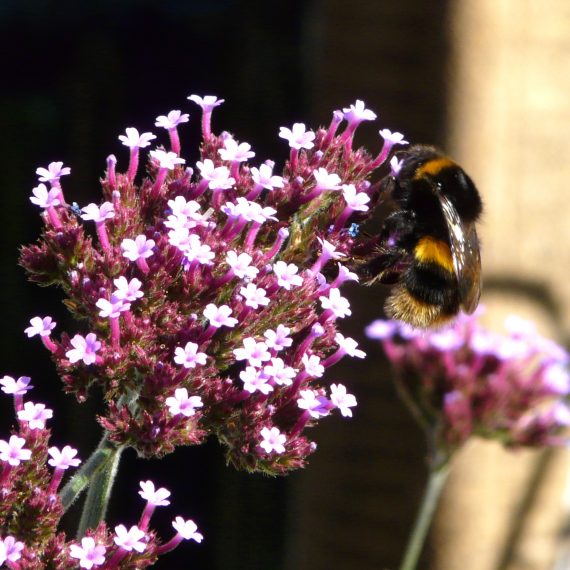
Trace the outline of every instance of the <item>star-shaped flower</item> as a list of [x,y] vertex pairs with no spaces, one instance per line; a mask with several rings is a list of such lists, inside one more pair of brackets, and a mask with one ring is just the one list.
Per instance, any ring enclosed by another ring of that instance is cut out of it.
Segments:
[[286,451],[285,444],[287,440],[286,436],[280,432],[278,428],[274,427],[270,428],[264,427],[261,431],[262,440],[259,445],[265,452],[269,454],[273,452],[280,454],[284,453]]
[[31,191],[34,196],[30,197],[30,201],[41,208],[45,209],[57,206],[61,204],[60,195],[61,197],[61,192],[59,188],[51,188],[49,192],[45,184],[41,183]]
[[280,127],[279,137],[286,139],[289,143],[289,146],[294,149],[311,149],[314,145],[315,133],[311,131],[307,131],[304,123],[295,123],[291,129],[284,127]]
[[53,417],[53,410],[46,408],[45,404],[40,403],[36,404],[31,402],[26,402],[23,409],[17,412],[17,416],[20,421],[24,421],[28,423],[28,427],[33,430],[38,429],[45,429],[45,422]]
[[52,162],[48,165],[47,169],[42,167],[36,169],[36,173],[39,177],[39,182],[47,182],[52,183],[59,181],[60,177],[65,175],[69,175],[71,171],[70,167],[63,167],[63,162]]
[[194,368],[198,365],[205,365],[207,358],[206,354],[202,352],[198,352],[198,344],[191,342],[187,342],[184,348],[180,347],[176,347],[175,350],[174,362],[183,366],[186,368]]
[[166,116],[162,115],[157,117],[155,122],[155,126],[163,128],[170,130],[175,128],[181,124],[189,121],[189,114],[184,114],[179,110],[172,110]]
[[51,458],[48,460],[48,464],[57,469],[65,470],[71,467],[77,467],[81,462],[80,458],[75,457],[77,454],[77,450],[67,445],[60,450],[56,447],[51,447],[47,450]]
[[150,141],[151,141],[157,137],[153,134],[149,132],[140,134],[136,128],[130,127],[126,129],[126,135],[119,135],[119,139],[122,143],[124,145],[128,147],[132,150],[139,148],[144,148],[150,145]]
[[165,488],[160,488],[156,489],[154,483],[149,480],[145,481],[141,481],[139,495],[149,503],[155,506],[167,506],[171,503],[168,499],[172,493]]
[[28,338],[32,338],[33,336],[38,335],[48,337],[50,336],[51,332],[56,326],[56,321],[55,323],[49,315],[43,318],[39,317],[35,317],[30,320],[30,326],[25,329],[24,331]]
[[203,406],[202,399],[198,396],[189,396],[188,392],[186,388],[177,388],[173,396],[166,398],[165,403],[172,415],[183,415],[186,417],[191,417],[196,413],[196,409]]
[[224,148],[217,150],[222,160],[234,162],[242,162],[254,157],[256,152],[251,151],[251,145],[245,142],[240,143],[229,137],[224,140]]
[[158,163],[159,167],[165,169],[170,170],[174,169],[176,165],[184,164],[186,160],[178,156],[175,152],[158,149],[159,150],[151,150],[149,153],[151,157],[155,159]]
[[79,566],[88,570],[96,566],[99,566],[105,563],[105,559],[106,547],[102,544],[96,543],[94,537],[83,537],[81,540],[81,545],[72,544],[69,548],[70,556],[79,560]]
[[193,94],[186,98],[197,104],[205,111],[211,111],[215,107],[221,105],[226,100],[222,99],[218,99],[216,96],[208,95],[203,97]]

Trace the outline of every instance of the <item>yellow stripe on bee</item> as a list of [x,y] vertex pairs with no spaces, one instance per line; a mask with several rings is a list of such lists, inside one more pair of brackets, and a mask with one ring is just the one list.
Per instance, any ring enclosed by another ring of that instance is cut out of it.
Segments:
[[436,176],[443,170],[447,168],[455,167],[457,165],[452,160],[446,157],[440,157],[429,160],[422,165],[418,167],[414,174],[413,179],[416,180],[420,179],[425,176]]
[[448,272],[453,273],[454,269],[452,256],[450,248],[447,243],[430,236],[424,236],[419,240],[414,249],[414,255],[417,261],[425,263],[434,263],[442,267]]

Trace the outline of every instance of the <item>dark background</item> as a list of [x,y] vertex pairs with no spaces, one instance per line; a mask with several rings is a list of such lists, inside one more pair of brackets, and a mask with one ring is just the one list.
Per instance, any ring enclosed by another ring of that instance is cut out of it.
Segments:
[[[58,323],[58,330],[75,330],[62,305],[60,291],[30,285],[17,264],[18,246],[35,240],[41,227],[38,211],[28,200],[36,181],[35,169],[60,159],[73,173],[62,180],[67,198],[83,205],[100,199],[98,180],[105,168],[106,155],[117,154],[120,169],[126,169],[129,151],[116,139],[129,126],[158,133],[154,118],[175,108],[191,114],[190,124],[181,127],[182,153],[189,164],[196,160],[200,109],[185,98],[191,94],[214,94],[227,100],[214,114],[214,131],[227,130],[252,144],[258,162],[270,158],[282,165],[288,147],[277,135],[279,127],[303,121],[313,128],[329,122],[332,111],[361,99],[380,116],[378,122],[361,127],[356,140],[376,152],[382,146],[376,131],[384,127],[404,132],[409,141],[443,144],[445,136],[446,11],[444,2],[376,0],[350,2],[274,0],[172,0],[152,1],[2,0],[0,7],[0,54],[2,85],[0,92],[0,186],[2,190],[1,227],[2,374],[33,376],[34,398],[55,409],[53,444],[78,446],[85,460],[100,436],[93,418],[96,404],[79,405],[62,395],[50,359],[37,338],[28,341],[23,332],[32,316],[50,314]],[[343,324],[343,332],[357,339],[371,355],[367,362],[341,362],[329,379],[346,381],[360,402],[353,420],[326,419],[314,434],[320,448],[307,469],[280,480],[238,473],[226,467],[217,444],[181,449],[161,462],[143,461],[126,452],[111,509],[109,524],[135,524],[143,505],[137,483],[148,478],[172,491],[172,506],[158,509],[152,524],[165,539],[171,537],[170,521],[177,515],[195,519],[206,538],[202,545],[183,545],[160,560],[156,568],[180,568],[272,570],[387,568],[397,566],[424,478],[421,437],[394,396],[379,349],[364,339],[363,327],[381,314],[383,291],[345,288],[353,303],[353,317]]]

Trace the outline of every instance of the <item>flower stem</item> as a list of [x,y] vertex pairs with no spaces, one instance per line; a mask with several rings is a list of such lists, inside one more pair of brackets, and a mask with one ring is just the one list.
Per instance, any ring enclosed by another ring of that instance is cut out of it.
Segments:
[[77,532],[77,537],[80,538],[84,536],[86,530],[90,528],[95,528],[105,517],[112,489],[118,469],[121,455],[124,447],[119,447],[113,446],[110,450],[107,459],[95,473],[90,483]]
[[95,527],[105,515],[112,487],[117,470],[119,461],[123,448],[112,443],[104,436],[96,449],[82,467],[67,483],[59,493],[64,510],[68,509],[88,485],[89,491],[86,498],[78,531],[78,536],[82,536],[87,528]]
[[420,555],[442,491],[446,482],[449,471],[449,464],[431,466],[427,485],[418,514],[415,521],[413,530],[410,536],[403,561],[400,566],[400,570],[415,570]]

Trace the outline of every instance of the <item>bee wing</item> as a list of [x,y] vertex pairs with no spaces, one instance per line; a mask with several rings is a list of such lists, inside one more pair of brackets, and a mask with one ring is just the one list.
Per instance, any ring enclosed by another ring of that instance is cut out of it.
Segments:
[[438,190],[437,192],[449,232],[450,245],[455,273],[458,283],[458,287],[462,309],[470,315],[476,308],[479,302],[481,287],[481,264],[478,237],[474,223],[463,223],[456,209],[449,199]]

